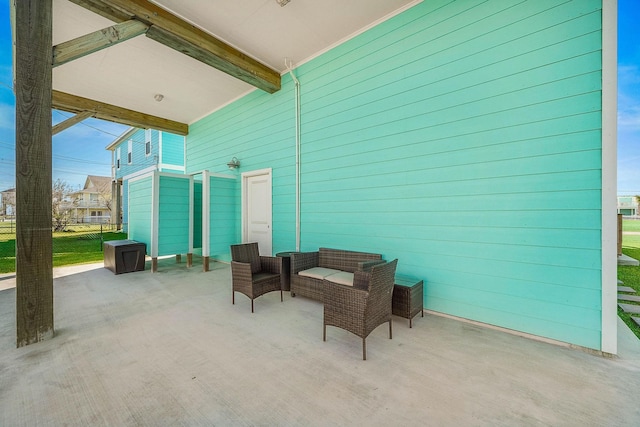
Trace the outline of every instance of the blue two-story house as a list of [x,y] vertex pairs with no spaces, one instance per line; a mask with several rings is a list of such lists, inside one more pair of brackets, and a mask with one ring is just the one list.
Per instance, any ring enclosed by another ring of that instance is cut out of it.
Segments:
[[128,180],[152,171],[170,172],[183,174],[185,170],[185,138],[186,137],[152,129],[130,128],[105,148],[112,152],[112,169],[114,212],[120,211],[120,216],[116,216],[114,222],[122,226],[123,231],[127,231],[128,217]]

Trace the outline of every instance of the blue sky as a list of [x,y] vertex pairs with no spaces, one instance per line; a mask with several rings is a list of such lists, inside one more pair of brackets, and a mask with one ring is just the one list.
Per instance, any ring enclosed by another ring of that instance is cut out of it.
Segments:
[[[95,119],[88,119],[58,134],[52,138],[53,178],[64,180],[75,188],[83,186],[87,175],[111,176],[111,153],[104,148],[129,127]],[[11,88],[13,81],[13,74],[10,17],[9,16],[9,0],[0,0],[0,191],[15,187],[15,97]],[[52,111],[52,125],[73,115],[63,112]]]
[[640,21],[640,0],[619,0],[618,23],[618,194],[640,195],[640,31],[637,26]]
[[[618,193],[640,195],[640,33],[637,29],[640,18],[640,0],[619,0],[618,27]],[[53,179],[62,179],[75,187],[83,185],[88,174],[110,176],[111,154],[104,148],[128,127],[91,118],[60,133],[53,138]],[[9,0],[0,0],[0,191],[15,186],[15,97],[11,89],[13,79],[12,70],[11,30],[9,16]],[[53,123],[64,120],[69,114],[54,111],[52,115]]]

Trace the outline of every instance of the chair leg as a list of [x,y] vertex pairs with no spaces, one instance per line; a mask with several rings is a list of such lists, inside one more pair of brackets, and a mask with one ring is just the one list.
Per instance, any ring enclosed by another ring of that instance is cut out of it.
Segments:
[[232,304],[235,304],[235,292],[236,291],[232,290]]
[[323,341],[326,341],[326,324],[323,323]]
[[389,323],[389,339],[392,339],[392,321],[390,318]]
[[280,294],[281,298],[281,302],[283,302],[283,291],[281,290],[280,292],[281,296]]
[[251,312],[254,313],[254,301],[255,300],[251,299]]
[[366,360],[366,338],[364,338],[362,339],[363,349],[363,360]]

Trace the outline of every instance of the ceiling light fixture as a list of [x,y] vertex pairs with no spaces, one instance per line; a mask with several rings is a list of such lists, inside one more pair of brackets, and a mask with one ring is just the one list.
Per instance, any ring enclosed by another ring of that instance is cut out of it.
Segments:
[[282,7],[289,3],[291,1],[289,0],[275,0],[276,2],[277,3]]
[[155,94],[154,97],[154,99],[158,102],[162,101],[164,99],[164,95],[160,94]]

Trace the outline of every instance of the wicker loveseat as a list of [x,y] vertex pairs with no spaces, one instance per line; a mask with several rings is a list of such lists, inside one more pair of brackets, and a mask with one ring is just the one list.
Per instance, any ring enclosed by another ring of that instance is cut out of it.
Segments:
[[291,253],[291,297],[299,295],[311,298],[319,301],[323,301],[323,280],[348,285],[353,285],[353,272],[358,271],[367,271],[374,265],[384,263],[381,254],[368,253],[326,248],[321,248],[317,252]]

